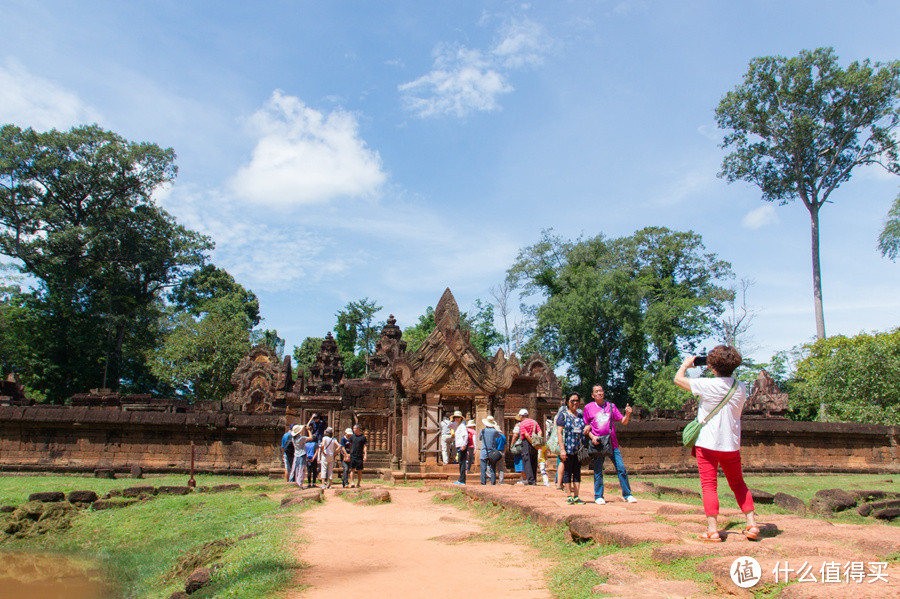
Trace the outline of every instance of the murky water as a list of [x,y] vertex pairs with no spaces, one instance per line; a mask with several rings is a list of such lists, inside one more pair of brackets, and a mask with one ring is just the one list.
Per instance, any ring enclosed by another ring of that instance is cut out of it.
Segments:
[[0,596],[4,599],[108,599],[115,596],[112,587],[104,582],[100,571],[92,564],[78,560],[54,555],[19,552],[0,552]]

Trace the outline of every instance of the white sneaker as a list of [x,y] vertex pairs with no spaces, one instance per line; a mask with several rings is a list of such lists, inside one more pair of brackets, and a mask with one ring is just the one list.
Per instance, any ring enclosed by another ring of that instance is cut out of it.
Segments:
[[600,497],[595,499],[595,503],[599,505],[603,505],[607,503],[606,502],[604,498]]
[[629,496],[624,497],[624,500],[629,503],[635,503],[638,501],[631,495],[627,495]]

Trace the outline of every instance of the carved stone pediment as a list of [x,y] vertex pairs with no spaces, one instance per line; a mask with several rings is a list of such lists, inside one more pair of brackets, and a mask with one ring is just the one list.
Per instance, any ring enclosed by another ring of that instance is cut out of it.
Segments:
[[[283,407],[286,388],[291,381],[289,360],[281,362],[270,347],[260,345],[252,348],[239,363],[230,380],[236,389],[223,400],[223,409],[251,413],[271,413],[275,407]],[[289,372],[283,372],[286,367]]]
[[508,388],[520,369],[515,357],[507,361],[501,350],[491,361],[484,358],[471,343],[468,331],[460,329],[460,312],[453,294],[447,288],[435,309],[436,327],[417,350],[410,355],[403,354],[393,361],[391,373],[408,393],[420,394],[430,392],[453,394],[479,393],[484,394],[497,394]]
[[780,390],[772,377],[765,370],[761,370],[752,386],[749,398],[744,409],[744,415],[751,417],[756,416],[769,418],[776,417],[782,417],[787,413],[789,406],[789,396]]
[[460,365],[456,365],[449,371],[447,376],[440,382],[437,391],[443,395],[462,394],[473,394],[480,391],[479,387],[475,384],[468,372]]
[[562,399],[562,391],[561,386],[555,374],[547,361],[539,354],[535,353],[526,361],[521,370],[523,375],[537,377],[539,380],[537,391],[538,397],[550,399],[551,400]]

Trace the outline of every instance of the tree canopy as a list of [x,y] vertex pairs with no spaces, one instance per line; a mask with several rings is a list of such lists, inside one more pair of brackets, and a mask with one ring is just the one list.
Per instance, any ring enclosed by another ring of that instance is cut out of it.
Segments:
[[623,403],[641,373],[657,362],[662,368],[678,360],[679,351],[692,351],[698,342],[711,332],[729,291],[716,283],[731,275],[730,265],[705,251],[700,236],[692,232],[679,232],[660,227],[647,227],[629,237],[609,239],[601,235],[585,240],[566,241],[546,230],[537,243],[522,250],[507,275],[523,290],[524,295],[542,299],[535,309],[537,345],[548,351],[552,360],[564,363],[579,382],[576,388],[585,394],[594,383],[603,384],[612,399]]
[[91,387],[154,387],[143,353],[154,346],[159,337],[160,294],[204,262],[211,240],[177,224],[173,218],[153,202],[152,192],[175,177],[174,152],[149,143],[133,143],[95,125],[41,133],[7,124],[0,129],[0,252],[15,259],[22,272],[36,279],[35,289],[22,293],[21,304],[28,309],[17,324],[29,350],[19,363],[30,385],[55,402]]
[[361,377],[367,372],[368,365],[367,361],[369,356],[374,352],[383,323],[374,321],[374,317],[382,308],[376,301],[364,298],[350,302],[336,314],[335,341],[344,358],[344,367],[348,378]]
[[[491,358],[504,340],[503,335],[494,327],[494,313],[492,304],[476,299],[474,306],[474,314],[470,316],[468,312],[460,312],[460,328],[470,332],[470,341],[477,351],[487,358]],[[407,352],[411,353],[417,350],[436,326],[434,307],[429,306],[423,315],[420,315],[416,324],[410,326],[403,330],[403,338],[407,343]]]
[[741,180],[753,183],[760,188],[763,200],[785,204],[800,197],[811,217],[813,282],[817,337],[825,338],[819,246],[819,211],[836,189],[851,178],[853,169],[862,165],[877,164],[899,175],[898,146],[894,133],[900,120],[900,60],[888,63],[854,62],[843,70],[832,48],[819,48],[813,51],[804,50],[796,57],[769,56],[751,59],[744,81],[722,99],[716,110],[717,123],[726,131],[722,146],[731,151],[725,158],[719,175],[731,182]]
[[889,332],[870,334],[862,333],[853,337],[837,336],[806,345],[802,350],[804,357],[799,361],[791,389],[791,408],[800,418],[830,421],[844,421],[892,425],[900,421],[900,328]]

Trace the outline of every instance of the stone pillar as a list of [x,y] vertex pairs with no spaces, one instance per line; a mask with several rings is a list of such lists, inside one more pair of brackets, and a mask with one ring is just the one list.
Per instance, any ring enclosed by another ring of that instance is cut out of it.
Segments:
[[480,449],[478,441],[481,431],[484,427],[482,420],[489,415],[488,408],[489,397],[485,395],[475,395],[474,399],[475,417],[476,426],[475,443],[476,445],[474,463],[480,467]]
[[406,422],[406,434],[404,447],[405,451],[407,468],[412,466],[414,471],[420,471],[421,466],[419,454],[421,409],[418,403],[409,402],[407,411]]
[[401,420],[400,424],[401,428],[400,437],[400,467],[405,472],[409,463],[408,446],[409,427],[408,425],[409,401],[406,397],[400,400],[401,408]]

